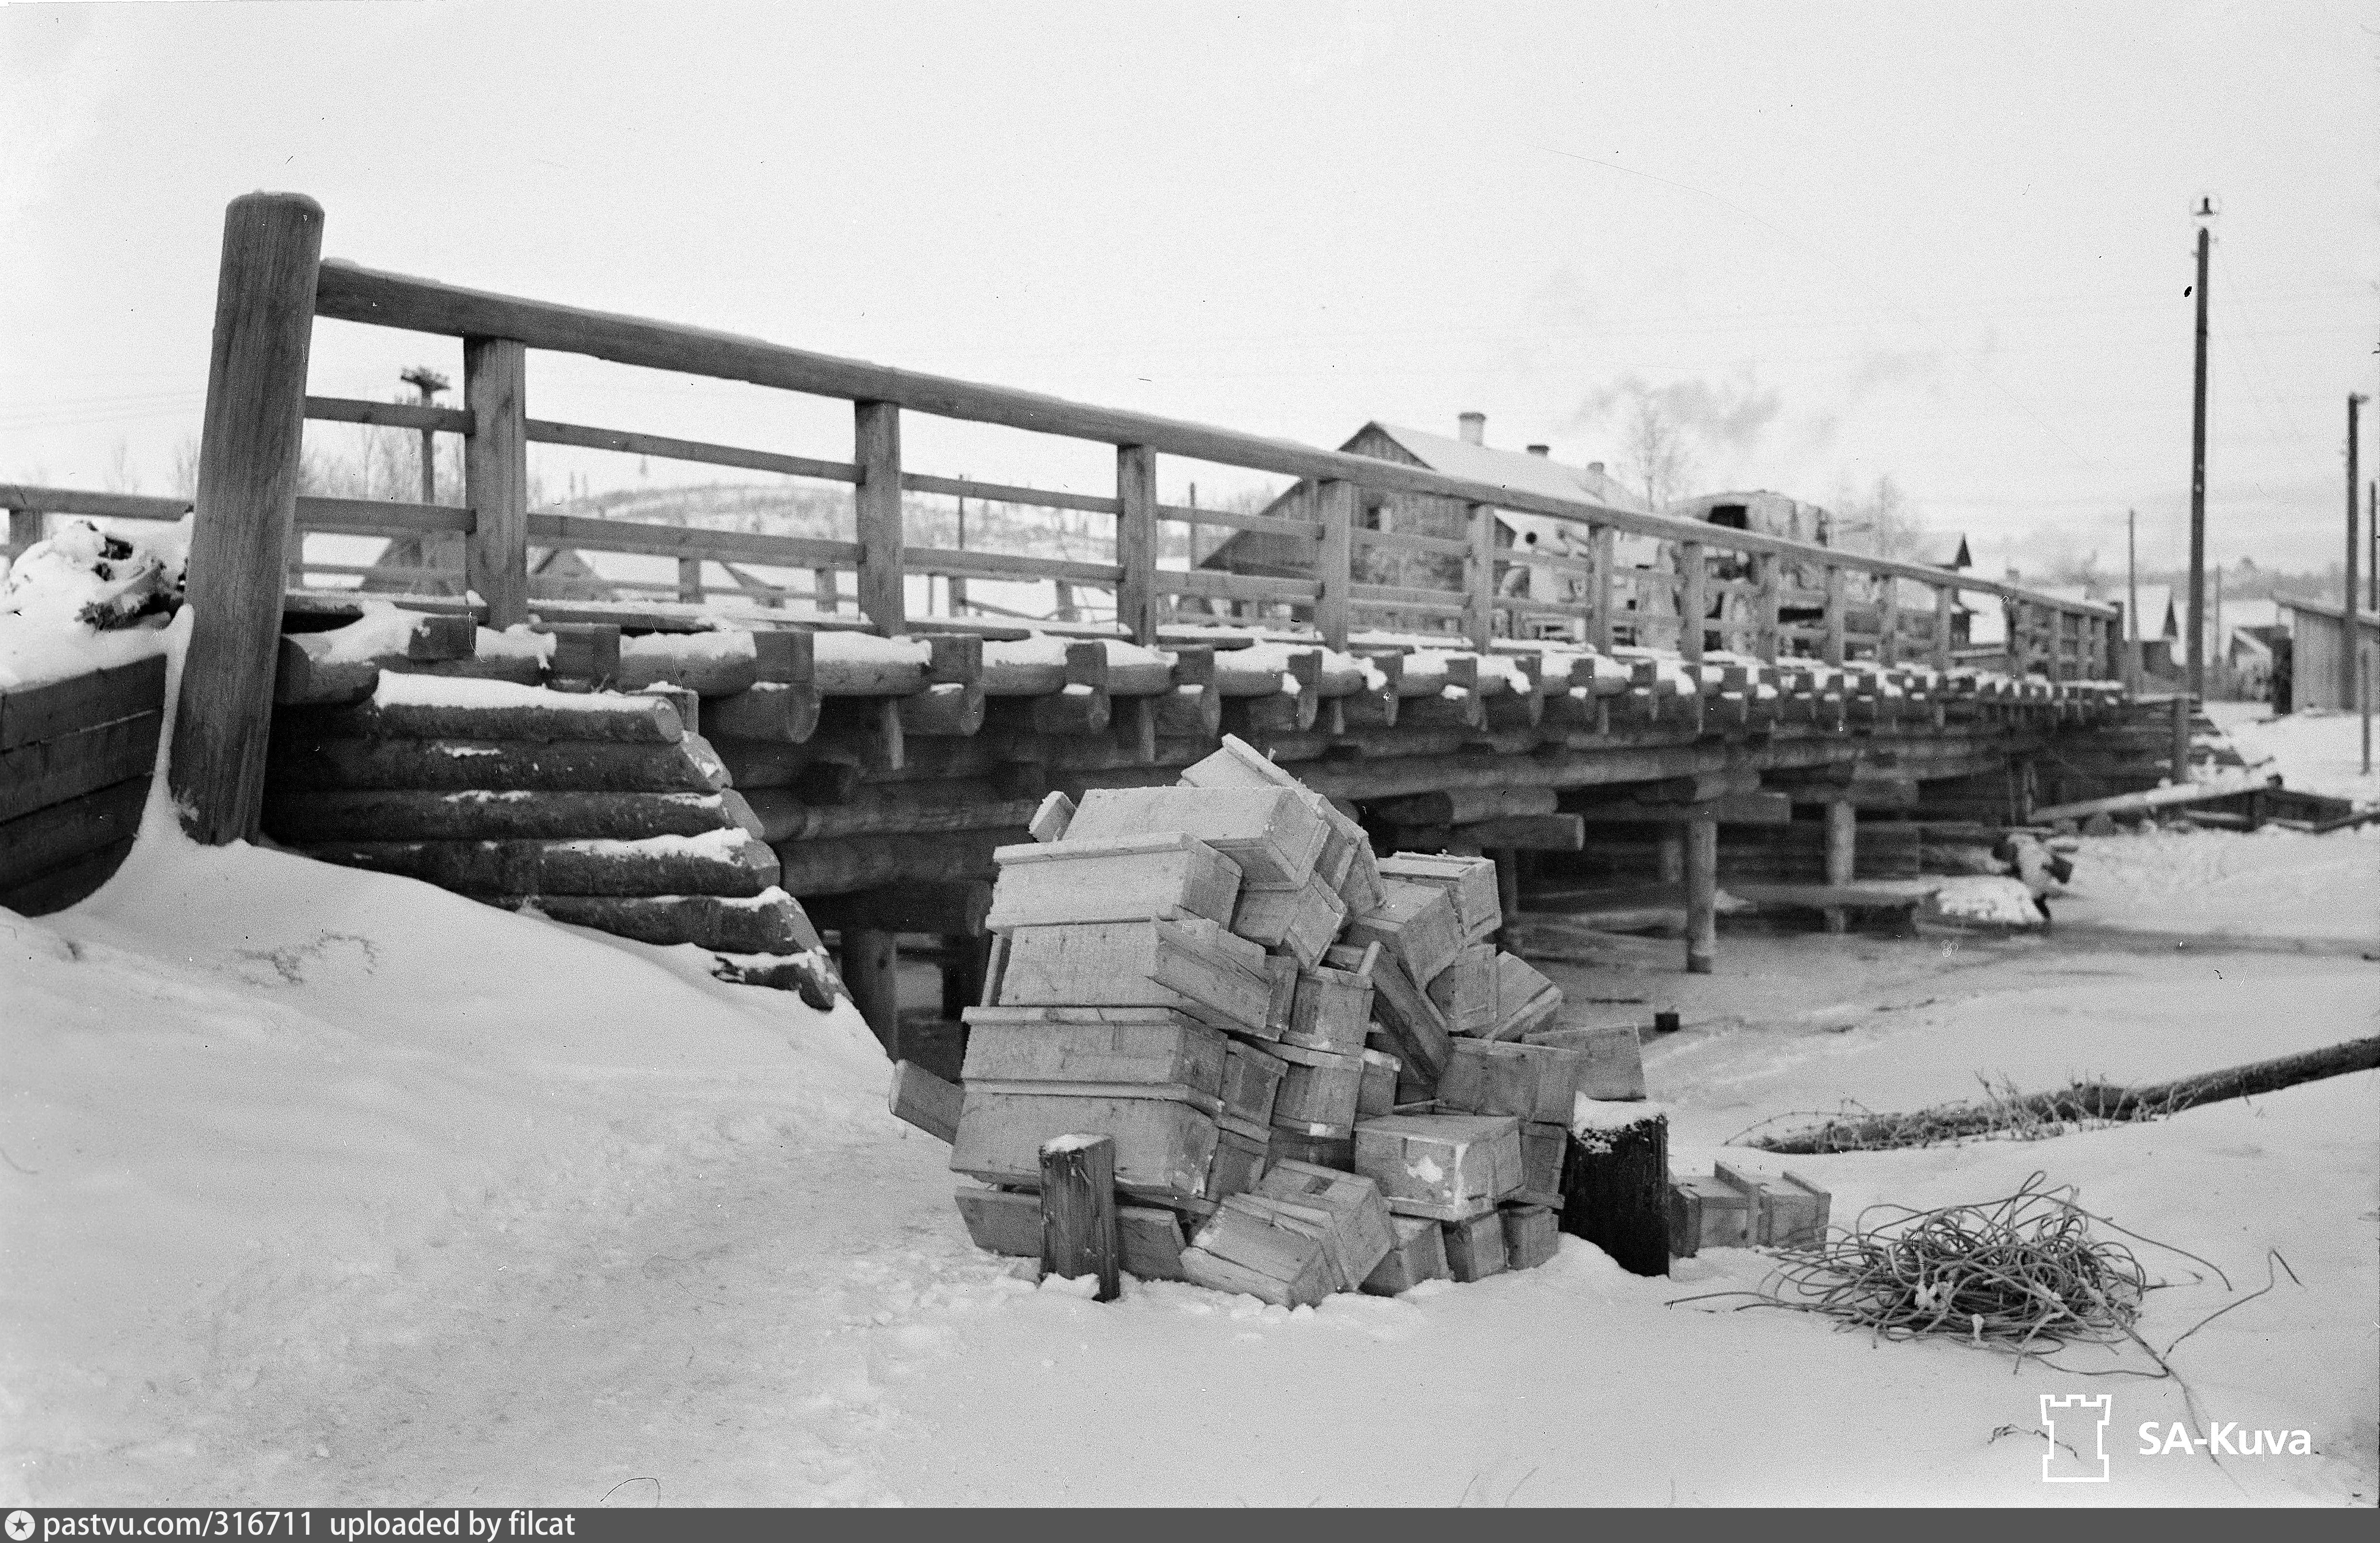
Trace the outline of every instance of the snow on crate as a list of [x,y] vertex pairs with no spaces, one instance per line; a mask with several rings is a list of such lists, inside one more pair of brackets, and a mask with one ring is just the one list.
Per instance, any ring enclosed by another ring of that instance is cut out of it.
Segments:
[[[1002,848],[990,924],[995,939],[984,1004],[965,1011],[970,1034],[959,1087],[904,1062],[893,1075],[892,1112],[951,1143],[959,1213],[977,1245],[998,1254],[1044,1254],[1038,1192],[1043,1157],[1099,1136],[1112,1141],[1118,1245],[1125,1270],[1298,1306],[1346,1291],[1394,1295],[1431,1280],[1467,1281],[1542,1262],[1553,1255],[1569,1109],[1574,1095],[1643,1089],[1634,1047],[1573,1042],[1609,1032],[1550,1028],[1543,978],[1482,942],[1500,926],[1492,863],[1463,856],[1378,859],[1347,815],[1234,736],[1171,787],[1089,789],[1069,817],[1036,822],[1037,844]],[[1451,1025],[1431,990],[1459,957],[1476,950],[1491,996],[1507,961],[1528,974],[1510,1008]]]
[[136,543],[79,518],[17,556],[0,590],[0,689],[55,680],[164,653],[163,629],[181,602],[188,522],[169,529],[164,539]]

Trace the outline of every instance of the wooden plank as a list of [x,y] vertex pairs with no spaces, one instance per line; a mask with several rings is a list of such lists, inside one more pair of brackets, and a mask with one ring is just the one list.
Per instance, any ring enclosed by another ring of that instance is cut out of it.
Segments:
[[143,774],[0,821],[0,889],[26,883],[37,877],[82,861],[105,849],[130,840],[137,832],[152,779]]
[[1271,993],[1261,950],[1231,936],[1208,920],[1122,922],[1016,929],[1013,934],[999,1002],[1005,1005],[1076,1004],[1174,1006],[1216,1027],[1230,1029],[1256,1028],[1263,1025]]
[[821,946],[797,903],[786,893],[765,893],[758,896],[678,895],[609,896],[598,895],[474,896],[504,908],[530,908],[557,922],[584,926],[646,942],[666,945],[686,943],[727,954],[793,954]]
[[1037,508],[1059,508],[1112,515],[1120,513],[1119,499],[1016,485],[905,472],[901,477],[903,490],[956,496]]
[[42,916],[76,904],[91,895],[114,875],[133,848],[133,840],[128,836],[71,862],[11,885],[0,880],[0,907],[29,917]]
[[[304,495],[294,500],[295,529],[310,532],[370,535],[471,533],[478,529],[478,516],[473,507],[419,504],[400,501]],[[307,564],[309,571],[328,571],[325,565]]]
[[190,500],[14,483],[0,483],[0,507],[19,512],[172,522],[189,513],[193,506]]
[[140,714],[162,711],[166,662],[163,654],[66,678],[0,690],[0,752]]
[[1441,1226],[1443,1243],[1451,1279],[1467,1284],[1504,1271],[1508,1267],[1501,1220],[1492,1209],[1475,1216],[1444,1221]]
[[1484,942],[1467,945],[1451,964],[1426,989],[1429,997],[1444,1015],[1449,1031],[1456,1035],[1483,1035],[1492,1032],[1500,1021],[1498,951],[1492,944]]
[[854,499],[858,548],[858,607],[875,631],[889,637],[905,631],[905,522],[901,491],[902,451],[898,405],[883,400],[855,401],[855,461],[862,475]]
[[1628,1101],[1645,1100],[1646,1092],[1638,1030],[1629,1025],[1602,1027],[1548,1028],[1537,1030],[1524,1037],[1527,1043],[1545,1044],[1577,1051],[1586,1059],[1578,1091],[1597,1101]]
[[1002,872],[988,926],[995,929],[1199,916],[1229,924],[1240,886],[1239,869],[1205,843],[1178,832],[1148,836],[1050,842],[1001,848],[993,854]]
[[1110,1303],[1121,1296],[1121,1259],[1115,1198],[1115,1140],[1103,1135],[1068,1134],[1043,1142],[1039,1151],[1039,1187],[1042,1241],[1041,1271],[1067,1280],[1091,1275],[1098,1282],[1094,1300]]
[[859,469],[850,464],[672,438],[667,436],[529,419],[524,426],[529,443],[549,443],[770,472],[812,479],[850,483],[859,480]]
[[500,336],[465,339],[465,397],[475,426],[465,445],[465,495],[477,521],[465,544],[465,561],[468,585],[488,605],[488,625],[500,631],[528,619],[528,491],[526,432],[526,351],[522,343]]
[[527,742],[575,741],[674,746],[688,732],[678,707],[663,697],[636,694],[610,708],[584,705],[615,699],[554,691],[536,693],[516,703],[481,706],[434,700],[371,699],[352,707],[314,709],[301,715],[304,732],[327,738],[450,739]]
[[309,420],[334,421],[454,433],[468,435],[474,426],[470,413],[457,409],[444,408],[420,403],[396,403],[312,395],[304,398],[304,415]]
[[[859,563],[860,546],[852,542],[652,524],[540,512],[527,516],[528,538],[540,545],[565,546],[589,551],[638,553],[725,561],[747,561],[783,566],[853,568]],[[540,605],[540,614],[552,614],[552,605]]]
[[1440,1222],[1426,1219],[1392,1216],[1390,1221],[1395,1245],[1364,1282],[1361,1289],[1367,1294],[1397,1295],[1427,1281],[1447,1279],[1451,1276]]
[[1488,1212],[1499,1199],[1521,1187],[1524,1174],[1518,1120],[1507,1115],[1400,1114],[1363,1121],[1355,1130],[1355,1171],[1375,1180],[1390,1209],[1401,1214],[1450,1220]]
[[1120,583],[1123,571],[1116,565],[966,550],[910,547],[904,552],[905,571],[990,579],[1022,578],[1026,579],[1050,578],[1111,589]]
[[0,820],[15,820],[44,808],[152,773],[155,762],[163,714],[152,711],[0,752]]
[[946,1144],[954,1142],[964,1097],[960,1087],[940,1077],[909,1061],[895,1062],[889,1100],[890,1112]]
[[1286,951],[1302,966],[1314,966],[1337,936],[1347,915],[1344,903],[1318,871],[1297,890],[1243,889],[1228,922],[1233,934],[1269,949]]
[[295,513],[302,443],[305,379],[313,329],[314,296],[323,216],[319,204],[300,195],[255,193],[234,200],[226,212],[186,594],[194,617],[179,686],[169,781],[187,833],[205,845],[252,838],[262,793],[289,535]]

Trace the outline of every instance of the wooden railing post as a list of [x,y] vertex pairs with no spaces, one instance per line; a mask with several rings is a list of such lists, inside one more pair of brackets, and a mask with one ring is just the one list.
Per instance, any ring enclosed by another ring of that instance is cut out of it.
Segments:
[[902,498],[899,407],[888,402],[862,401],[855,403],[855,460],[861,477],[855,492],[856,540],[860,552],[857,583],[859,610],[877,632],[889,637],[905,631],[905,530]]
[[1681,541],[1677,546],[1680,573],[1679,594],[1682,624],[1679,652],[1682,659],[1696,663],[1703,659],[1707,606],[1706,550],[1700,541]]
[[1318,554],[1317,572],[1319,589],[1315,606],[1315,624],[1327,648],[1342,651],[1346,649],[1350,624],[1353,538],[1358,491],[1354,482],[1327,479],[1316,487],[1316,515],[1322,528]]
[[45,515],[41,510],[10,507],[7,512],[7,541],[12,557],[45,538]]
[[1931,642],[1932,668],[1947,675],[1953,666],[1954,614],[1957,592],[1950,586],[1934,586],[1935,602]]
[[1900,624],[1900,616],[1898,591],[1898,577],[1884,574],[1880,578],[1876,658],[1879,665],[1889,667],[1899,662]]
[[1126,445],[1117,447],[1117,495],[1120,506],[1116,526],[1115,557],[1122,573],[1117,592],[1117,622],[1126,637],[1140,646],[1152,646],[1157,640],[1158,618],[1154,578],[1157,554],[1157,511],[1156,453],[1144,446]]
[[465,498],[475,512],[475,528],[465,542],[465,588],[477,591],[489,609],[485,625],[500,630],[527,620],[528,480],[524,345],[508,339],[476,337],[465,339],[465,399],[474,425],[465,449]]
[[1830,563],[1824,570],[1825,611],[1825,632],[1823,656],[1827,663],[1840,667],[1845,663],[1848,656],[1848,589],[1845,569]]
[[702,560],[695,557],[681,557],[676,560],[676,598],[680,602],[699,604],[704,597],[701,573]]
[[1616,531],[1607,525],[1594,528],[1592,540],[1594,570],[1593,617],[1588,640],[1598,651],[1609,653],[1614,645]]
[[1755,652],[1764,662],[1775,663],[1780,651],[1779,621],[1781,602],[1782,563],[1774,553],[1761,553],[1754,557],[1759,586],[1755,600]]
[[178,698],[168,781],[186,832],[203,844],[225,844],[255,835],[262,795],[288,549],[295,512],[323,213],[313,200],[296,194],[255,193],[232,200],[225,216],[186,594],[194,617]]
[[1469,640],[1474,650],[1484,654],[1489,650],[1495,632],[1495,521],[1491,507],[1475,503],[1467,507],[1467,549],[1465,562],[1465,622]]

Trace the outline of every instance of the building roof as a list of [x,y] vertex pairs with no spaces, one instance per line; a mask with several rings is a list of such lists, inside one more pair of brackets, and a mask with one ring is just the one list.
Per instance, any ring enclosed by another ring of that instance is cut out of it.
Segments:
[[1919,534],[1909,555],[1912,561],[1955,571],[1963,571],[1974,565],[1964,532],[1924,532]]
[[1425,467],[1451,476],[1549,497],[1585,500],[1633,512],[1652,513],[1646,503],[1609,474],[1521,451],[1496,448],[1376,420],[1366,428],[1378,431],[1403,447]]
[[[2164,584],[2141,584],[2138,589],[2141,624],[2132,629],[2144,639],[2180,639],[2182,631],[2171,586]],[[2040,592],[2058,599],[2122,606],[2130,602],[2128,587],[2118,585],[2072,585],[2039,586]]]

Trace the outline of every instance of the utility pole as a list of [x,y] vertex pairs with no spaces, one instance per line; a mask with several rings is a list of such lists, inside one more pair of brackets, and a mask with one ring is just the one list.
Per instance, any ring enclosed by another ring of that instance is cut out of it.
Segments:
[[[420,406],[433,406],[436,394],[450,389],[451,383],[445,376],[426,366],[417,366],[401,372],[401,381],[416,387]],[[425,427],[420,431],[420,504],[435,504],[435,452],[434,431]]]
[[2123,674],[2134,691],[2141,689],[2142,638],[2139,612],[2140,603],[2137,567],[2136,510],[2128,509],[2127,519],[2128,551],[2128,593],[2127,618],[2129,636]]
[[[965,616],[968,603],[966,580],[963,576],[952,575],[945,577],[946,614],[953,619]],[[956,524],[955,543],[958,550],[966,550],[966,498],[962,494],[956,499]]]
[[2343,647],[2339,666],[2339,704],[2343,711],[2355,708],[2360,698],[2358,662],[2362,653],[2357,600],[2359,567],[2362,543],[2354,487],[2359,479],[2359,407],[2367,398],[2352,392],[2347,397],[2346,466],[2347,469],[2347,532],[2342,608]]
[[2204,624],[2204,483],[2208,323],[2208,281],[2211,233],[2207,222],[2218,213],[2212,196],[2204,197],[2194,217],[2198,219],[2196,250],[2194,377],[2187,632],[2188,661],[2185,690],[2190,697],[2203,699]]

